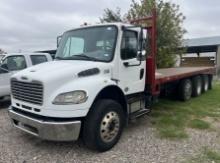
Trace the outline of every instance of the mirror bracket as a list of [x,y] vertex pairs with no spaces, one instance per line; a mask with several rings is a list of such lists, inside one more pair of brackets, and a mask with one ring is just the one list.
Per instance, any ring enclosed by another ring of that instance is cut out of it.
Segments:
[[57,37],[57,48],[58,48],[62,37],[62,36],[63,35]]

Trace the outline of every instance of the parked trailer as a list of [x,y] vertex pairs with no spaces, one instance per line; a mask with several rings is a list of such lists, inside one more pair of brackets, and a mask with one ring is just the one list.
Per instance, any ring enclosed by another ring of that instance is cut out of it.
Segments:
[[[212,78],[215,71],[214,67],[197,67],[161,69],[156,70],[155,61],[157,49],[156,44],[156,10],[154,10],[151,17],[131,21],[131,24],[115,23],[81,27],[64,33],[60,42],[56,55],[56,61],[43,64],[30,68],[18,73],[11,78],[12,100],[12,104],[9,110],[9,114],[14,126],[28,133],[43,139],[57,141],[68,141],[77,140],[81,135],[87,147],[100,151],[105,151],[111,149],[119,140],[124,127],[130,120],[151,112],[151,105],[159,96],[163,92],[171,92],[178,93],[178,98],[184,101],[188,100],[193,96],[195,97],[212,88]],[[151,26],[145,26],[149,21]],[[150,50],[146,47],[150,46]]]

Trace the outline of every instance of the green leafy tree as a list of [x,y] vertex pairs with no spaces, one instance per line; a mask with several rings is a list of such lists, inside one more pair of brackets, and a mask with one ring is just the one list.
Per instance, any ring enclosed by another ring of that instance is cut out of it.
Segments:
[[104,10],[104,13],[102,18],[100,18],[101,23],[110,22],[121,22],[123,21],[121,13],[121,9],[120,8],[116,8],[116,10],[114,11],[110,9],[108,9],[108,8]]
[[[158,49],[157,54],[157,67],[160,68],[165,68],[174,66],[176,59],[177,54],[181,55],[183,51],[178,50],[180,46],[181,47],[183,39],[183,36],[186,31],[183,27],[182,25],[185,18],[179,9],[179,6],[173,3],[169,2],[165,2],[161,0],[144,0],[138,1],[132,0],[132,3],[130,8],[126,15],[123,17],[126,17],[126,20],[130,20],[139,18],[151,15],[151,12],[155,5],[156,6],[157,14],[157,45]],[[108,15],[106,11],[103,17],[107,19],[101,19],[104,20],[108,20],[106,21],[101,21],[104,22],[114,22],[109,15]],[[113,15],[117,15],[116,19],[122,14],[110,14]],[[118,10],[114,11],[110,10],[111,12],[112,13],[117,13]],[[116,20],[124,20],[121,18]],[[113,21],[108,21],[111,20]]]

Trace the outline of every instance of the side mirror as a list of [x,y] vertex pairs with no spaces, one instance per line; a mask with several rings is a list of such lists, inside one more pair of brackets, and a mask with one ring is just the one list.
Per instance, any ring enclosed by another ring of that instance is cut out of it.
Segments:
[[60,42],[62,38],[62,36],[58,36],[57,39],[57,49],[59,46]]
[[144,61],[146,58],[146,50],[141,50],[143,51],[138,51],[137,54],[137,60],[140,61]]

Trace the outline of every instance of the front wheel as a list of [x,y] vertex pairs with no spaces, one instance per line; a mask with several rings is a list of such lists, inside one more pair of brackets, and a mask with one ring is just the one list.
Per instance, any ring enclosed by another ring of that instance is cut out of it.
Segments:
[[104,99],[100,100],[98,100],[93,106],[87,116],[84,122],[83,129],[83,140],[86,146],[91,149],[97,150],[102,152],[110,149],[117,143],[120,138],[125,122],[125,115],[121,106],[121,105],[116,102],[112,100]]

